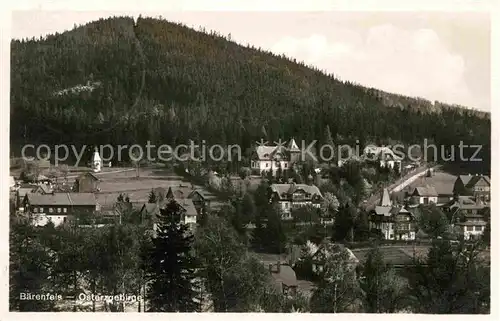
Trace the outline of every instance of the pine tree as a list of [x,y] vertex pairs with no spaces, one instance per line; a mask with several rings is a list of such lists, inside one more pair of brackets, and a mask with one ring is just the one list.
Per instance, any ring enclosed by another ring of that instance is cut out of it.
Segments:
[[197,285],[195,279],[195,273],[197,266],[196,262],[191,253],[191,245],[193,240],[193,236],[188,234],[188,226],[181,222],[181,208],[179,204],[172,200],[165,209],[161,209],[159,214],[156,235],[152,240],[153,246],[151,251],[144,258],[147,273],[147,277],[151,282],[147,290],[146,297],[149,304],[149,312],[196,312],[200,305],[195,301],[197,296]]
[[148,203],[157,203],[158,200],[155,193],[153,189],[152,189],[148,197]]
[[361,285],[365,293],[366,308],[368,313],[377,313],[381,312],[380,299],[381,301],[381,294],[380,290],[382,287],[382,275],[386,272],[387,268],[383,260],[382,254],[376,246],[375,248],[371,249],[369,253],[365,264],[364,265],[364,272],[363,270],[364,277],[363,281]]

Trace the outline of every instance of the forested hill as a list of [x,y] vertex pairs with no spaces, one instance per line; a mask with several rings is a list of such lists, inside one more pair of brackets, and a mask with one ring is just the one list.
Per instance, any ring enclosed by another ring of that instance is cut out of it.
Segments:
[[206,139],[212,143],[237,143],[247,147],[265,134],[271,139],[295,137],[306,140],[323,139],[327,123],[336,143],[359,139],[361,143],[393,141],[420,143],[427,137],[441,144],[457,144],[461,141],[490,146],[490,119],[482,114],[459,108],[427,109],[425,101],[386,93],[344,82],[297,62],[254,48],[243,47],[217,34],[208,34],[162,20],[140,17],[135,23],[131,17],[117,17],[96,21],[61,34],[50,35],[42,39],[12,40],[11,87],[11,133],[13,142],[22,143],[126,144],[150,141],[157,144],[183,143],[190,139]]

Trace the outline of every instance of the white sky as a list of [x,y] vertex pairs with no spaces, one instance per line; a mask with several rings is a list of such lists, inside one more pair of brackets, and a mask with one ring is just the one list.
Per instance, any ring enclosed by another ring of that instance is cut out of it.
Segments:
[[[474,12],[366,12],[319,12],[191,11],[169,11],[141,1],[142,11],[128,9],[137,7],[134,3],[120,6],[121,11],[116,11],[116,6],[107,6],[112,10],[98,11],[68,11],[60,2],[52,1],[50,5],[41,6],[39,10],[13,12],[11,34],[15,38],[38,36],[70,29],[76,24],[82,24],[103,17],[119,14],[151,16],[161,16],[169,20],[178,21],[197,28],[203,26],[209,30],[216,30],[224,34],[231,33],[232,39],[244,44],[248,43],[301,60],[333,73],[340,78],[391,92],[454,103],[484,110],[490,110],[490,18],[488,13]],[[55,9],[60,11],[46,11]]]

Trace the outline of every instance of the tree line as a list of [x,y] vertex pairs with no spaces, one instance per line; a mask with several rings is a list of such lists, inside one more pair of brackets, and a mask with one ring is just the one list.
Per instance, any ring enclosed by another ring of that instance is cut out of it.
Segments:
[[423,100],[387,94],[348,82],[339,81],[335,76],[252,46],[242,47],[215,33],[206,34],[165,20],[139,17],[136,24],[131,17],[114,17],[93,22],[66,32],[37,39],[13,40],[11,44],[11,137],[16,146],[28,143],[91,145],[145,144],[148,140],[157,145],[186,143],[190,139],[198,142],[206,138],[209,144],[239,144],[243,151],[261,138],[271,141],[293,137],[300,140],[323,142],[327,124],[335,144],[354,144],[357,139],[362,146],[369,143],[387,144],[394,142],[423,144],[425,138],[438,145],[479,144],[484,145],[481,156],[486,161],[478,164],[478,171],[489,172],[490,119],[473,111],[445,106],[433,112]]

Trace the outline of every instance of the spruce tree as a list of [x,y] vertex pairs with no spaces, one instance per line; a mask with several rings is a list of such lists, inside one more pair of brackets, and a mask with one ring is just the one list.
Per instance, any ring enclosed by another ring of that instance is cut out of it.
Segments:
[[381,302],[382,294],[381,292],[383,276],[387,269],[386,265],[383,260],[382,254],[377,246],[372,248],[368,254],[367,259],[364,265],[363,273],[364,277],[363,282],[360,283],[365,293],[366,310],[370,313],[381,313]]
[[152,189],[148,197],[148,203],[157,203],[158,199],[156,196],[156,195],[153,189]]
[[200,304],[196,302],[197,292],[197,284],[195,277],[195,273],[197,266],[196,262],[191,252],[191,245],[194,237],[188,233],[188,226],[181,222],[182,209],[177,202],[171,201],[165,208],[160,210],[155,236],[152,240],[153,245],[151,250],[144,258],[147,275],[150,284],[147,290],[146,297],[149,307],[147,307],[149,312],[197,312]]

